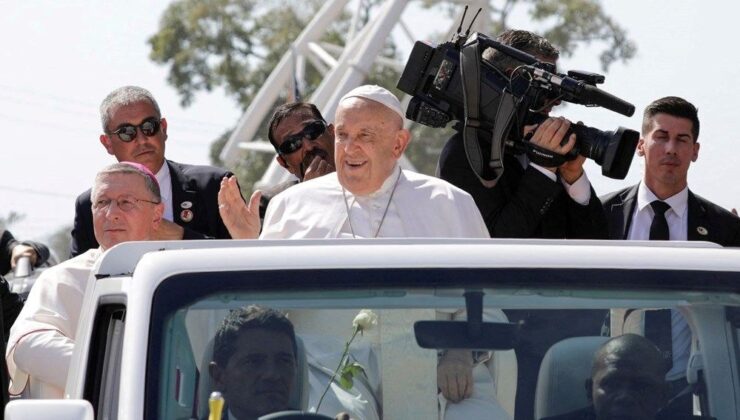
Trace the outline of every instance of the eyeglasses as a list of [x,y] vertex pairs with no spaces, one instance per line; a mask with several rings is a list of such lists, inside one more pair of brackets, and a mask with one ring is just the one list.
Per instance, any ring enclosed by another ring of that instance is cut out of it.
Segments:
[[144,202],[154,204],[158,204],[162,201],[155,201],[140,199],[130,196],[123,196],[116,199],[104,198],[95,201],[92,205],[92,209],[97,212],[103,212],[108,210],[113,202],[115,202],[119,209],[124,212],[130,211],[138,207],[138,202]]
[[301,148],[303,143],[304,138],[314,141],[326,131],[326,125],[322,120],[317,120],[307,124],[300,132],[286,137],[281,144],[277,147],[279,155],[287,155],[293,153]]
[[149,117],[137,126],[132,124],[123,124],[110,134],[116,134],[120,140],[124,142],[131,142],[137,137],[137,127],[143,135],[149,137],[153,136],[159,132],[161,124],[161,119],[154,117]]

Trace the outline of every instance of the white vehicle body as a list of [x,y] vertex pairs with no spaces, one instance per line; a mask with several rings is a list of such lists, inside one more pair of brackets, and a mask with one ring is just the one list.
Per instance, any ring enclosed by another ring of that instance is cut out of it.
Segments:
[[[702,346],[693,354],[708,389],[705,404],[711,416],[724,420],[740,419],[740,379],[737,342],[738,320],[729,315],[740,302],[740,250],[724,249],[712,244],[671,242],[659,244],[642,242],[515,240],[411,240],[243,241],[199,241],[126,243],[113,248],[102,257],[92,272],[96,279],[88,288],[77,334],[78,338],[65,393],[69,401],[45,401],[43,406],[33,401],[12,401],[6,411],[6,419],[81,418],[80,411],[90,416],[95,406],[94,418],[127,419],[161,418],[147,411],[148,364],[151,360],[151,338],[155,297],[164,282],[177,276],[202,275],[204,283],[211,274],[238,273],[249,284],[251,274],[263,272],[303,273],[321,270],[347,270],[358,273],[374,270],[464,270],[485,273],[490,270],[490,284],[478,284],[489,290],[500,291],[500,295],[492,295],[486,304],[510,308],[527,307],[549,308],[567,304],[569,308],[589,307],[622,308],[681,307],[692,320],[693,333]],[[429,413],[436,415],[436,377],[430,372],[400,371],[398,376],[414,383],[428,383],[413,389],[401,388],[402,395],[392,392],[391,369],[383,370],[384,418],[425,418],[410,414],[409,408],[428,407]],[[604,273],[622,273],[627,284],[616,287],[605,284],[603,293],[593,286],[599,282],[585,278],[582,284],[558,284],[558,278],[552,280],[554,287],[542,289],[526,284],[516,287],[516,279],[499,284],[509,272],[530,274],[528,270],[540,270],[550,277],[561,272],[565,278],[578,271],[600,276]],[[717,290],[702,280],[695,290],[668,290],[663,295],[653,287],[644,292],[629,285],[632,276],[664,272],[668,276],[684,273],[699,273],[703,276],[717,279]],[[386,298],[387,308],[407,308],[410,318],[420,306]],[[200,392],[178,376],[178,395]],[[279,289],[259,303],[282,306]],[[336,309],[355,307],[342,299],[327,306]],[[450,280],[451,293],[472,284],[457,284],[454,276]],[[427,289],[437,298],[441,292],[422,287],[417,291],[423,299]],[[461,303],[447,299],[438,305],[453,307]],[[299,293],[301,286],[297,283],[289,292]],[[27,411],[28,404],[35,404],[35,412]],[[382,281],[393,283],[393,279],[383,275]],[[384,354],[391,354],[393,349],[389,344]],[[363,280],[347,278],[347,284]],[[307,290],[315,291],[306,280]],[[303,299],[298,293],[290,299]]]

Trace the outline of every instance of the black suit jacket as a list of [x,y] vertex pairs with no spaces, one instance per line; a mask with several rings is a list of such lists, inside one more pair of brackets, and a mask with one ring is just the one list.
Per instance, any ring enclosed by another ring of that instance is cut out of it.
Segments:
[[[465,153],[462,136],[458,133],[446,142],[440,157],[439,170],[441,178],[466,191],[473,197],[484,219],[492,237],[517,238],[592,239],[607,239],[606,222],[600,202],[592,187],[590,202],[585,206],[580,205],[571,199],[560,182],[555,182],[533,167],[523,168],[515,156],[506,153],[504,160],[505,172],[493,188],[487,188],[481,184],[469,164]],[[481,145],[483,156],[489,156],[491,145],[487,143]]]
[[[688,201],[687,240],[714,242],[723,246],[740,246],[740,218],[721,207],[693,193],[689,190]],[[603,206],[607,216],[609,235],[609,239],[627,239],[637,201],[638,184],[602,197]]]
[[[220,181],[225,176],[230,176],[231,172],[218,168],[207,166],[186,165],[167,160],[166,163],[169,167],[172,185],[173,222],[185,228],[184,239],[204,239],[208,238],[225,239],[231,238],[219,215],[217,194],[220,188]],[[71,256],[73,257],[99,245],[94,235],[91,206],[91,190],[87,190],[76,199],[75,219],[72,234]],[[182,206],[186,202],[190,202],[193,219],[187,222],[183,221],[181,216]]]

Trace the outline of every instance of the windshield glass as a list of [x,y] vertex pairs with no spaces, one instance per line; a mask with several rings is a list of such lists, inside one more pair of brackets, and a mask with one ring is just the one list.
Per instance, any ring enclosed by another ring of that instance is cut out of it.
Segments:
[[[333,417],[343,411],[358,419],[460,418],[540,419],[572,412],[621,414],[631,418],[668,418],[709,410],[709,403],[729,391],[726,401],[732,401],[732,377],[726,389],[705,387],[707,376],[720,385],[722,372],[738,364],[734,350],[736,334],[732,321],[739,299],[736,293],[602,287],[563,288],[525,285],[542,283],[543,276],[555,283],[569,279],[562,271],[448,270],[363,270],[252,272],[188,275],[166,279],[155,294],[147,383],[147,418],[207,418],[211,391],[221,391],[229,419],[250,419],[272,412],[291,409],[317,412]],[[621,274],[663,282],[686,273],[636,271]],[[694,280],[730,281],[721,274],[693,273]],[[353,288],[335,286],[351,274]]]

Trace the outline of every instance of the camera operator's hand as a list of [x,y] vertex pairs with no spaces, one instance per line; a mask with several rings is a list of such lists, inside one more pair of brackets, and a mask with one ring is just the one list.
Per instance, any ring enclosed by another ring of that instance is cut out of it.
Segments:
[[570,185],[574,184],[584,173],[583,166],[585,162],[586,157],[579,155],[574,159],[566,162],[558,168],[558,172],[563,180]]
[[[536,128],[534,134],[529,141],[538,146],[545,149],[562,155],[566,154],[575,146],[576,138],[575,134],[571,134],[566,143],[562,144],[571,123],[562,117],[556,118],[548,118]],[[554,173],[558,171],[559,167],[545,167]],[[529,126],[525,128],[525,134],[533,128]],[[559,166],[561,168],[569,163]],[[568,175],[572,175],[570,169]],[[582,168],[583,160],[580,165]]]

